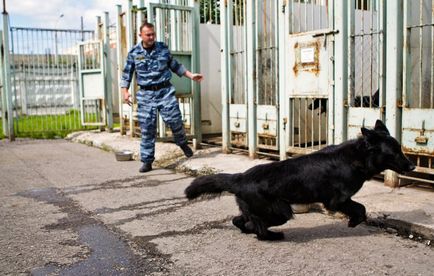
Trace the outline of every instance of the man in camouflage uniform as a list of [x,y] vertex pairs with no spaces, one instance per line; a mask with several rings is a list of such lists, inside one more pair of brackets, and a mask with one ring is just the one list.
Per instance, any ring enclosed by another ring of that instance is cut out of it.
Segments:
[[141,130],[141,136],[140,153],[143,164],[139,171],[146,172],[152,170],[152,163],[154,160],[156,131],[157,111],[159,111],[164,122],[171,128],[176,144],[181,147],[186,157],[190,157],[194,154],[188,145],[179,107],[176,97],[174,87],[170,82],[172,71],[179,76],[185,76],[195,81],[200,82],[204,77],[200,74],[193,74],[173,58],[168,48],[164,43],[155,41],[155,35],[154,26],[149,23],[144,23],[140,28],[140,36],[142,40],[129,51],[126,64],[124,68],[121,80],[121,87],[125,102],[130,104],[130,95],[128,90],[134,71],[136,72],[136,80],[141,89],[137,92],[138,112],[138,119]]

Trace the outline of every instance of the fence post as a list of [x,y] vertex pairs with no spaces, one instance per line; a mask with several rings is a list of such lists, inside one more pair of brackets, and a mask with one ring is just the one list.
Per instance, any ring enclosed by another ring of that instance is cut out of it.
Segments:
[[[193,4],[192,19],[193,28],[192,57],[192,66],[195,74],[200,72],[200,2],[197,0],[195,0]],[[192,85],[193,91],[193,129],[195,138],[193,140],[193,145],[195,149],[199,149],[202,142],[202,136],[201,101],[201,91],[200,84],[194,81]]]
[[111,69],[111,55],[109,22],[109,13],[104,11],[104,39],[103,37],[104,45],[104,52],[105,60],[104,64],[105,68],[105,83],[106,81],[105,88],[105,99],[107,122],[107,126],[110,133],[113,129],[113,85]]
[[332,128],[334,131],[334,144],[339,144],[347,139],[347,114],[345,104],[347,98],[348,84],[348,9],[348,1],[334,1],[335,13],[334,26],[339,32],[335,37],[335,48],[334,52],[335,70],[334,105],[334,119]]
[[122,32],[123,23],[122,18],[123,17],[122,10],[122,5],[116,5],[117,9],[117,19],[116,30],[117,36],[116,34],[117,42],[116,46],[117,56],[117,65],[118,65],[117,69],[118,87],[117,86],[118,92],[119,109],[120,127],[120,134],[125,135],[126,133],[125,128],[125,124],[123,114],[123,106],[124,104],[122,91],[120,87],[120,81],[122,77],[122,67],[124,63],[123,51],[122,46],[123,39]]
[[7,121],[7,127],[5,124],[3,128],[7,128],[7,134],[10,141],[14,141],[15,139],[13,115],[12,96],[11,80],[10,69],[11,59],[10,61],[9,40],[9,33],[10,27],[8,23],[8,13],[4,10],[2,14],[3,22],[3,32],[2,37],[3,43],[2,56],[3,54],[2,60],[3,64],[2,65],[4,71],[3,76],[4,83],[3,84],[3,92],[6,96],[6,107],[7,112],[3,112]]
[[256,110],[257,110],[256,87],[256,48],[257,26],[256,21],[255,2],[251,1],[246,3],[246,15],[247,37],[246,45],[247,57],[247,98],[248,120],[248,138],[249,158],[256,158],[257,140],[257,127],[256,129],[257,121]]
[[[386,37],[387,50],[386,69],[386,121],[386,125],[391,135],[395,137],[399,142],[401,139],[401,128],[402,110],[398,107],[398,103],[401,99],[402,93],[402,82],[403,64],[402,60],[403,50],[403,16],[407,17],[407,13],[403,13],[403,0],[396,0],[394,1],[388,1],[387,8]],[[394,171],[386,170],[384,180],[386,186],[397,187],[399,183],[397,174]]]
[[2,123],[3,135],[8,137],[8,133],[7,122],[5,114],[7,110],[7,102],[5,88],[4,82],[5,82],[3,66],[3,33],[1,29],[0,32],[0,52],[1,50],[0,57],[0,64],[1,62],[0,71],[0,83],[1,103],[1,111]]
[[[126,38],[127,43],[126,43],[128,52],[133,46],[134,40],[134,35],[138,35],[134,32],[133,13],[132,9],[133,7],[133,2],[132,0],[128,0],[127,6],[126,19],[127,23],[126,32],[127,40]],[[136,83],[135,76],[134,76],[132,81],[131,82],[129,90],[131,97],[132,104],[130,108],[129,109],[129,121],[130,135],[131,137],[135,137],[135,133],[133,116],[134,106],[136,102],[135,98],[136,90]],[[148,10],[148,15],[150,12],[148,8]],[[149,14],[148,16],[148,21],[149,19]]]
[[[285,72],[287,64],[287,45],[288,37],[289,13],[288,8],[287,1],[280,0],[277,7],[278,11],[279,32],[278,37],[278,52],[279,72],[281,72],[279,75],[279,112],[277,125],[279,130],[279,152],[280,160],[285,160],[287,157],[287,149],[288,133],[287,128],[289,128],[289,115],[288,108],[289,104],[287,95],[286,90],[286,77]],[[281,10],[278,8],[281,7]]]
[[231,142],[230,133],[230,115],[229,111],[230,105],[230,64],[230,42],[231,38],[230,25],[232,21],[227,19],[231,17],[231,9],[232,1],[221,1],[220,12],[221,34],[221,67],[222,101],[222,151],[225,153],[230,153],[230,140]]

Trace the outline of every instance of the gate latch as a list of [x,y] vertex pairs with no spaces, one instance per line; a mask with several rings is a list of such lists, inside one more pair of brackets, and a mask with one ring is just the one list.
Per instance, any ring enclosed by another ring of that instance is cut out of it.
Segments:
[[419,136],[415,138],[415,142],[418,144],[425,145],[428,143],[428,136],[427,138],[424,134],[425,130],[425,121],[422,121],[422,128],[420,132],[420,136]]
[[262,127],[264,130],[268,130],[269,129],[268,116],[267,117],[268,113],[266,113],[265,116],[265,121],[262,125]]
[[322,36],[324,37],[323,48],[326,48],[327,44],[327,36],[330,35],[338,34],[339,32],[339,30],[331,30],[329,31],[320,33],[316,33],[312,35],[313,38]]

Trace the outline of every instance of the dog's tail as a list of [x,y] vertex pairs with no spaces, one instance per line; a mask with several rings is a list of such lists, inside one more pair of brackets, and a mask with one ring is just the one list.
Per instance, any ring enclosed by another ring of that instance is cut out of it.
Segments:
[[188,199],[191,200],[201,196],[208,196],[212,197],[220,195],[222,192],[226,191],[231,193],[235,193],[235,189],[236,181],[240,174],[234,174],[220,173],[212,175],[202,176],[195,179],[185,190],[185,194]]

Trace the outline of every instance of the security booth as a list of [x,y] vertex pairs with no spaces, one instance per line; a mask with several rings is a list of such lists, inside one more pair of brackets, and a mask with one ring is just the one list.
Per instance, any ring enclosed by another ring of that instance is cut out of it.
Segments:
[[[135,44],[139,42],[139,27],[143,22],[147,21],[155,25],[157,37],[156,41],[161,41],[168,45],[173,57],[181,63],[189,70],[193,72],[199,72],[199,26],[198,3],[195,1],[185,1],[184,4],[172,4],[157,2],[157,1],[144,5],[144,1],[139,1],[139,6],[132,6],[132,0],[129,0],[126,10],[122,13],[122,6],[118,6],[117,46],[119,67],[118,68],[118,77],[120,78],[122,69],[126,59],[127,53]],[[186,132],[188,138],[193,138],[194,147],[196,147],[201,143],[200,114],[200,86],[196,83],[184,77],[180,78],[174,73],[171,81],[175,88]],[[129,90],[132,95],[132,106],[124,105],[120,98],[120,113],[123,120],[121,120],[121,132],[125,134],[128,127],[132,136],[140,136],[140,130],[138,125],[137,112],[137,103],[135,97],[138,88],[134,80]],[[160,116],[158,122],[157,139],[162,140],[172,139],[170,129],[166,127]],[[122,97],[121,91],[119,97]]]

